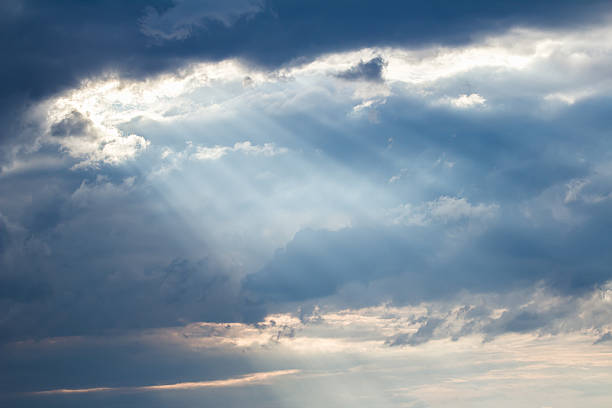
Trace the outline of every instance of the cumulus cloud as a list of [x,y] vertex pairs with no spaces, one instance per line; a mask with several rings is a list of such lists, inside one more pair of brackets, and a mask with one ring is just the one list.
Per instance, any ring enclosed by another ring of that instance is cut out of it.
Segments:
[[95,123],[78,111],[72,111],[58,121],[50,124],[50,131],[43,140],[44,143],[53,143],[59,145],[61,150],[65,151],[71,156],[80,160],[73,168],[96,166],[103,164],[116,165],[134,157],[149,146],[150,142],[143,137],[135,134],[123,135],[118,129]]

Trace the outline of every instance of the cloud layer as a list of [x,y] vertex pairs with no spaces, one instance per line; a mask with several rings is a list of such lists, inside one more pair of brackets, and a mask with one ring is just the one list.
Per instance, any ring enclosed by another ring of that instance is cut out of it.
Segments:
[[232,1],[223,3],[184,1],[109,3],[10,1],[0,6],[1,48],[5,55],[0,110],[0,361],[10,369],[0,375],[0,406],[313,406],[569,406],[609,407],[612,256],[612,179],[609,102],[612,88],[610,8],[607,2],[449,2],[322,2]]

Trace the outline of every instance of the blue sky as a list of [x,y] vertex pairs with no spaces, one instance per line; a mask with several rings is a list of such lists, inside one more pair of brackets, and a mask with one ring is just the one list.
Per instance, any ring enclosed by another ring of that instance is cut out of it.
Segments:
[[3,56],[0,98],[0,349],[0,405],[23,407],[51,406],[150,407],[238,406],[407,407],[608,407],[612,401],[609,386],[612,381],[612,145],[610,134],[612,11],[606,1],[453,2],[141,1],[49,2],[10,0],[0,6]]

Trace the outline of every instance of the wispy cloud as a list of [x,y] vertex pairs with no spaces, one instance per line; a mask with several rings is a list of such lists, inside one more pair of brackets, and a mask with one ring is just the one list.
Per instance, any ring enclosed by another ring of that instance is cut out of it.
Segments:
[[192,157],[199,160],[216,160],[221,158],[231,152],[238,152],[250,155],[274,156],[280,154],[287,153],[289,149],[282,147],[276,147],[274,143],[266,143],[262,145],[255,145],[248,141],[234,143],[234,146],[220,146],[208,147],[198,146]]
[[169,384],[129,387],[98,387],[86,388],[64,389],[57,389],[32,392],[33,395],[75,394],[92,393],[116,391],[125,392],[167,391],[172,390],[186,390],[202,388],[212,388],[235,387],[245,386],[264,383],[277,377],[297,374],[301,370],[293,369],[288,370],[283,370],[264,372],[259,372],[238,377],[219,380],[188,382],[184,382]]

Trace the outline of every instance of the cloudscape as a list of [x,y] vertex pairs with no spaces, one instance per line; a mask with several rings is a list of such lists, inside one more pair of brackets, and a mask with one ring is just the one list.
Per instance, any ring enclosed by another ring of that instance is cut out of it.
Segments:
[[456,407],[604,408],[612,405],[612,5],[607,1],[509,1],[187,0],[81,1],[3,0],[0,5],[0,325],[0,406],[9,407]]

